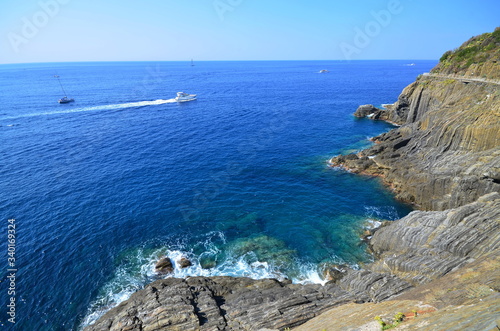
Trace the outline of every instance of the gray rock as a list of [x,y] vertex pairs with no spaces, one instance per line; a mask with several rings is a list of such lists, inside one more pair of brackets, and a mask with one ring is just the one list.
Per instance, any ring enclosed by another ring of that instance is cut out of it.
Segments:
[[188,268],[186,267],[192,266],[192,262],[188,259],[184,257],[182,257],[178,262],[177,260],[177,264],[178,264],[180,268]]
[[[477,200],[482,195],[493,192],[500,192],[500,124],[499,120],[500,98],[498,91],[498,85],[475,82],[468,84],[457,84],[448,89],[441,78],[426,78],[409,85],[401,94],[397,102],[390,106],[380,117],[372,116],[401,124],[398,128],[374,138],[377,145],[358,154],[372,157],[368,163],[347,158],[332,158],[333,163],[347,168],[356,173],[360,172],[383,176],[385,182],[393,188],[398,198],[414,204],[425,210],[442,210],[459,207]],[[357,114],[361,115],[374,111],[372,107],[365,105],[358,108]]]
[[446,274],[486,253],[500,249],[500,194],[492,193],[482,197],[476,202],[458,208],[445,211],[414,211],[407,216],[384,227],[375,232],[370,242],[372,250],[380,258],[369,267],[372,271],[393,274],[414,285],[428,282]]
[[[243,330],[280,329],[297,326],[330,308],[349,302],[377,302],[390,299],[419,284],[428,283],[470,263],[488,253],[496,256],[500,245],[500,127],[499,121],[500,97],[497,85],[484,82],[470,81],[465,84],[430,76],[420,78],[403,90],[396,103],[382,110],[370,105],[359,106],[354,116],[391,121],[402,126],[373,139],[378,144],[355,155],[342,155],[331,159],[332,164],[349,168],[356,172],[383,176],[385,182],[391,186],[401,199],[414,203],[422,209],[435,211],[417,211],[374,232],[370,245],[378,260],[361,270],[350,270],[325,285],[300,285],[269,279],[263,280],[223,277],[177,279],[171,278],[157,281],[150,284],[110,311],[85,330]],[[498,64],[490,59],[481,65],[484,73],[498,78]],[[468,329],[462,314],[454,314],[450,325],[454,327],[459,323]],[[479,307],[476,320],[483,321],[489,312],[484,309],[487,305]],[[432,325],[433,321],[424,321],[429,330],[448,329],[437,319],[438,328]],[[173,270],[171,260],[161,260],[160,269]],[[216,262],[209,260],[201,262],[204,267],[209,267]]]
[[169,278],[151,283],[144,289],[135,293],[126,301],[108,312],[93,325],[89,326],[85,330],[220,330],[240,330],[281,329],[299,325],[328,309],[355,300],[352,295],[335,285],[298,285],[270,279],[256,280],[245,278],[219,277],[193,277],[186,279]]
[[367,270],[351,270],[337,283],[341,288],[356,296],[357,302],[378,302],[389,299],[394,296],[399,294],[406,290],[412,288],[412,285],[405,281],[393,275],[386,273],[378,273]]
[[374,106],[370,104],[366,104],[368,105],[363,105],[359,106],[357,110],[355,111],[354,116],[359,117],[365,117],[372,114],[377,114],[381,112],[382,110],[377,108]]
[[163,257],[157,262],[155,266],[155,270],[160,273],[172,273],[174,270],[174,268],[171,260],[167,257]]

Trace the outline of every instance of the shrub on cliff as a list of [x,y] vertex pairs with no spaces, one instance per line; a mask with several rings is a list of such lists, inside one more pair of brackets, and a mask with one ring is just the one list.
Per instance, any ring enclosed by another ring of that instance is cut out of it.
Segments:
[[480,71],[485,65],[489,66],[485,69],[490,78],[499,78],[500,74],[497,70],[493,70],[489,67],[492,64],[496,64],[500,56],[500,27],[497,27],[494,32],[481,34],[481,35],[473,37],[456,49],[452,51],[448,51],[443,54],[438,65],[431,71],[435,73],[450,74],[464,74],[473,64],[475,71]]

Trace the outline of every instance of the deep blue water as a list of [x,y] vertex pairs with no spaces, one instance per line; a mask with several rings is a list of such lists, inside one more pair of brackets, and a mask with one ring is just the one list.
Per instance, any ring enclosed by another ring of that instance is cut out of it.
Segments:
[[[16,242],[16,330],[69,330],[81,327],[158,276],[153,271],[155,262],[163,253],[175,259],[182,255],[189,257],[195,265],[183,270],[176,269],[175,276],[214,275],[291,278],[296,282],[321,281],[318,271],[320,263],[347,263],[353,265],[370,260],[358,237],[369,220],[401,218],[410,211],[410,207],[397,202],[378,179],[355,175],[328,167],[327,160],[336,154],[356,151],[370,145],[368,138],[393,128],[388,123],[354,119],[352,115],[358,105],[369,103],[377,105],[394,102],[404,86],[435,65],[435,61],[415,61],[416,65],[408,66],[409,61],[289,61],[285,62],[198,62],[193,68],[186,62],[80,63],[0,65],[0,211],[2,242],[7,242],[7,219],[16,218]],[[10,327],[5,310],[7,299],[7,245],[2,243],[1,325]],[[180,104],[170,101],[178,90],[198,94],[198,100]],[[77,99],[73,104],[59,105],[56,101],[63,96],[54,74],[59,74],[69,97]],[[319,74],[320,69],[329,69],[331,73]]]

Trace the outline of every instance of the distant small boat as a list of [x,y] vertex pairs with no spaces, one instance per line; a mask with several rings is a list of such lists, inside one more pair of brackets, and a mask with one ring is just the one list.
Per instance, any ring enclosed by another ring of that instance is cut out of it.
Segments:
[[64,104],[72,102],[74,102],[74,100],[73,98],[69,98],[68,99],[67,94],[64,89],[58,75],[53,76],[58,79],[60,85],[63,92],[65,96],[57,101],[61,104]]
[[195,66],[194,63],[193,59],[191,59],[191,66]]
[[318,72],[320,73],[327,73],[331,71],[324,69],[323,69]]
[[196,100],[197,95],[193,94],[190,94],[182,92],[178,92],[177,95],[178,96],[174,99],[178,102],[183,102]]
[[74,102],[74,99],[73,98],[69,98],[65,96],[65,97],[62,98],[57,101],[61,104],[63,104],[73,102]]

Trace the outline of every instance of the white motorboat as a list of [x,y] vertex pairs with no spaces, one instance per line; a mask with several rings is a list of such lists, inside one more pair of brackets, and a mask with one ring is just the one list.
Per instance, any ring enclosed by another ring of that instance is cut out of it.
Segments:
[[190,94],[182,92],[178,92],[177,95],[178,96],[174,99],[178,102],[183,102],[196,100],[196,95],[194,94]]
[[320,73],[328,73],[329,71],[330,70],[323,69],[318,72]]

